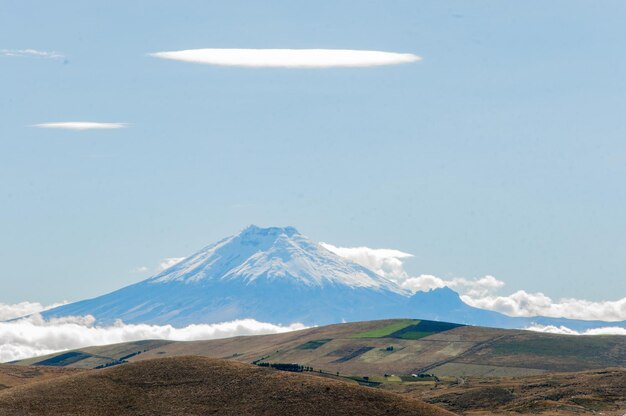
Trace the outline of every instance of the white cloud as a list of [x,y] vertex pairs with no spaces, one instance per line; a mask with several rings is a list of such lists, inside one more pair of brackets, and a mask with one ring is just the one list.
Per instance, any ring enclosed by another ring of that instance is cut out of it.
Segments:
[[249,67],[290,68],[321,68],[344,67],[366,67],[402,64],[419,61],[421,58],[413,54],[362,50],[322,49],[190,49],[192,50],[168,51],[151,53],[150,56],[158,58],[211,65]]
[[445,287],[452,288],[461,294],[461,298],[465,303],[479,308],[497,311],[512,316],[530,317],[535,316],[560,317],[573,319],[615,321],[626,320],[626,297],[615,301],[590,301],[581,299],[567,298],[554,300],[542,293],[531,293],[521,290],[507,296],[498,295],[497,292],[504,287],[505,283],[489,275],[480,278],[470,279],[460,277],[448,279],[444,279],[433,275],[425,274],[417,276],[411,276],[404,270],[404,262],[413,255],[393,249],[373,249],[366,247],[358,247],[352,248],[338,247],[325,243],[320,243],[327,249],[339,255],[362,265],[393,281],[412,292],[428,290]]
[[375,272],[380,275],[395,281],[406,279],[408,276],[403,267],[403,259],[413,257],[412,255],[398,250],[388,249],[374,249],[366,247],[356,247],[352,248],[338,247],[328,243],[321,242],[320,245],[326,249],[340,256],[353,261]]
[[65,59],[64,55],[57,52],[51,51],[42,51],[34,49],[0,49],[0,55],[10,57],[31,57],[49,59],[55,59],[59,60],[61,59]]
[[477,279],[455,278],[448,281],[432,275],[424,274],[413,278],[404,270],[404,261],[414,255],[398,250],[392,249],[375,249],[367,247],[338,247],[331,244],[321,242],[321,246],[338,255],[353,261],[395,282],[404,288],[413,292],[420,291],[426,291],[447,286],[469,295],[485,295],[504,286],[504,282],[498,280],[492,276],[487,276]]
[[125,324],[120,321],[110,326],[94,326],[95,319],[91,316],[65,318],[46,320],[37,314],[27,318],[10,322],[0,322],[0,362],[4,362],[52,353],[58,351],[94,345],[101,345],[147,339],[160,339],[185,341],[214,339],[245,335],[255,335],[286,332],[305,328],[303,324],[296,323],[286,326],[260,322],[252,319],[246,319],[214,324],[199,324],[178,328],[167,325]]
[[159,264],[157,272],[161,272],[169,268],[185,259],[185,257],[173,257],[171,258],[166,258],[162,260]]
[[415,277],[411,277],[399,282],[400,286],[408,290],[413,293],[420,291],[427,291],[439,288],[446,287],[449,282],[442,279],[433,275],[423,274]]
[[603,327],[590,329],[583,331],[576,331],[564,326],[547,326],[536,324],[523,329],[532,331],[548,333],[568,335],[626,335],[626,328],[618,327]]
[[119,129],[128,127],[128,123],[113,123],[91,122],[68,121],[66,122],[52,122],[42,123],[34,125],[34,127],[42,128],[59,129],[74,130],[79,131],[88,130],[111,129]]
[[59,306],[66,304],[67,302],[56,303],[49,305],[42,305],[41,303],[24,301],[19,303],[13,304],[4,304],[0,303],[0,321],[9,320],[36,313]]
[[504,282],[499,280],[494,277],[489,275],[479,278],[472,279],[460,278],[455,278],[447,280],[431,275],[422,275],[415,277],[411,277],[399,282],[401,286],[413,292],[420,291],[426,291],[437,288],[448,287],[453,289],[460,293],[470,297],[479,297],[486,296],[496,290],[504,286]]
[[522,289],[508,296],[489,296],[479,297],[468,295],[461,297],[465,302],[476,307],[498,311],[513,316],[524,316],[528,317],[537,316],[562,317],[574,319],[613,321],[626,320],[626,297],[615,301],[593,301],[571,298],[563,298],[556,301],[542,293],[528,293]]
[[176,264],[185,259],[185,257],[173,257],[169,258],[166,258],[160,261],[158,265],[154,269],[146,266],[140,266],[133,269],[132,271],[136,273],[143,273],[151,271],[155,273],[160,273]]

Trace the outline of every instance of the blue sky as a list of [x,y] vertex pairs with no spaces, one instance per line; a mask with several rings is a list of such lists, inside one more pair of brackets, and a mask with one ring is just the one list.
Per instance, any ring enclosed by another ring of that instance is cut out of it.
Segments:
[[[489,274],[506,282],[506,292],[522,289],[551,296],[599,300],[616,299],[626,295],[626,140],[626,25],[626,3],[619,1],[524,1],[434,1],[222,2],[196,1],[104,2],[4,0],[0,9],[0,51],[34,50],[60,53],[64,58],[0,55],[0,258],[2,262],[0,302],[74,300],[94,296],[141,279],[164,258],[184,256],[249,224],[292,225],[313,239],[347,247],[393,248],[416,255],[405,263],[410,273],[473,278]],[[148,53],[196,48],[317,48],[378,50],[419,55],[421,62],[369,68],[291,69],[221,67],[157,59]],[[34,124],[70,120],[129,123],[127,129],[78,131],[41,129]]]

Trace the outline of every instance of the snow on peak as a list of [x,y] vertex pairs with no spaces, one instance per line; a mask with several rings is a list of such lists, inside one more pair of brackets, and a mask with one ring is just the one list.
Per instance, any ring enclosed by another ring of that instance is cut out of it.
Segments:
[[340,257],[302,235],[293,227],[272,227],[264,228],[252,225],[237,234],[210,245],[148,280],[153,283],[178,282],[199,282],[209,280],[241,280],[247,284],[259,279],[277,280],[281,279],[294,281],[309,286],[340,285],[355,287],[365,287],[405,294],[403,290],[393,282],[360,265]]

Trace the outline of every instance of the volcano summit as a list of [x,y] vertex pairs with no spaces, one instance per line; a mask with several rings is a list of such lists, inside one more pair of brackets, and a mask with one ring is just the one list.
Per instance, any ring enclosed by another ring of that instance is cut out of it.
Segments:
[[320,325],[342,322],[407,317],[440,320],[476,325],[519,328],[535,323],[546,325],[564,325],[577,330],[607,325],[599,321],[580,321],[551,318],[514,318],[496,312],[478,309],[463,303],[456,292],[446,288],[412,294],[388,279],[362,266],[333,253],[302,235],[293,227],[278,227],[262,228],[252,225],[237,234],[206,247],[153,277],[102,296],[58,307],[41,314],[46,318],[82,315],[93,315],[98,324],[110,324],[120,319],[127,323],[170,324],[176,326],[203,323],[215,323],[250,318],[265,322],[284,324],[299,322],[309,325]]

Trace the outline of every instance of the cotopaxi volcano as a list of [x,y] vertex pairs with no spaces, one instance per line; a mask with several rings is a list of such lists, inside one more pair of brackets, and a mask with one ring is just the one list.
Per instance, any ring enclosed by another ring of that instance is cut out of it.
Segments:
[[[45,318],[81,315],[93,315],[99,324],[109,324],[119,320],[129,323],[169,324],[183,326],[196,323],[214,323],[249,318],[264,322],[285,324],[300,322],[309,325],[390,318],[413,317],[487,326],[518,328],[534,323],[566,326],[578,330],[608,325],[606,322],[537,317],[529,318],[514,318],[496,312],[478,309],[463,303],[458,294],[447,288],[412,294],[391,281],[360,265],[334,254],[301,234],[293,227],[276,227],[264,228],[250,226],[239,233],[206,247],[153,277],[102,296],[61,306],[42,313]],[[612,326],[625,324],[612,322]]]

